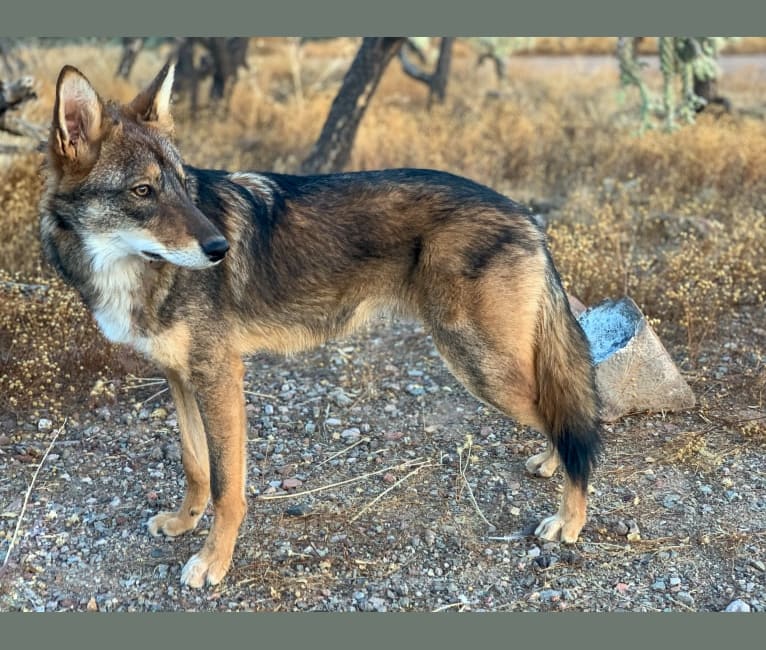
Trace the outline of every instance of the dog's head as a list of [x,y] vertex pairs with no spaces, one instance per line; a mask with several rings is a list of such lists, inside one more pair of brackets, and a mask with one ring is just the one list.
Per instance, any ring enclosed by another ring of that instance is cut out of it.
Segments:
[[96,269],[125,256],[139,256],[149,260],[163,260],[182,267],[201,269],[220,263],[229,246],[220,229],[193,204],[180,154],[172,141],[173,130],[170,103],[175,68],[168,63],[147,88],[126,105],[104,102],[84,75],[71,65],[61,69],[56,88],[56,98],[48,146],[50,174],[47,209],[56,213],[57,219],[81,234]]

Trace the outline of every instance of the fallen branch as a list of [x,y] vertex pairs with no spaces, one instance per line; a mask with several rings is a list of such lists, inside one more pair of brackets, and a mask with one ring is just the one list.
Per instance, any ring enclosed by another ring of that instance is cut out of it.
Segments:
[[54,434],[37,468],[27,489],[18,520],[2,565],[4,568],[8,562],[18,537],[22,522],[28,503],[30,495],[40,471],[58,437],[64,429],[67,419],[65,419],[62,425]]

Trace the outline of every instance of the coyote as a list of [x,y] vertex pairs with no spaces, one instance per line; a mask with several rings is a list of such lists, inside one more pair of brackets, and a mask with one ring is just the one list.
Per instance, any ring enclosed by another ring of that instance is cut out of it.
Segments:
[[174,68],[168,63],[148,87],[126,106],[103,101],[81,71],[66,65],[59,74],[45,170],[47,181],[40,209],[41,244],[48,259],[85,300],[106,339],[133,347],[164,369],[178,413],[186,491],[178,511],[158,513],[148,521],[149,532],[173,537],[194,529],[212,496],[215,518],[202,549],[186,562],[180,580],[191,587],[219,584],[229,569],[238,531],[245,515],[246,420],[243,390],[243,355],[259,350],[290,354],[345,335],[383,309],[421,320],[452,373],[475,397],[548,436],[547,449],[526,461],[528,471],[548,478],[562,462],[566,474],[559,512],[543,520],[534,532],[543,539],[575,543],[585,522],[588,478],[600,451],[599,406],[588,342],[572,313],[541,229],[528,209],[476,182],[437,170],[402,169],[309,176],[200,169],[185,164],[172,138],[171,95]]

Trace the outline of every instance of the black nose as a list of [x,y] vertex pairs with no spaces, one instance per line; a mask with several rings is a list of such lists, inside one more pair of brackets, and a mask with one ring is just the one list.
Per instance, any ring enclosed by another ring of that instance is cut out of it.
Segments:
[[211,239],[201,244],[202,250],[211,261],[216,262],[222,260],[229,248],[229,245],[226,239],[221,237],[219,238]]

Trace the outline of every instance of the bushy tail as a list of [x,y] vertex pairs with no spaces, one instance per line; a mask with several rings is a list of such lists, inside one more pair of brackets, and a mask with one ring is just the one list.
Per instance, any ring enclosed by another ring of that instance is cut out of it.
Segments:
[[535,369],[538,388],[538,411],[544,422],[550,439],[557,450],[569,478],[576,485],[585,489],[601,450],[599,403],[589,345],[584,333],[572,313],[558,275],[549,257],[546,270],[547,286],[539,318]]

